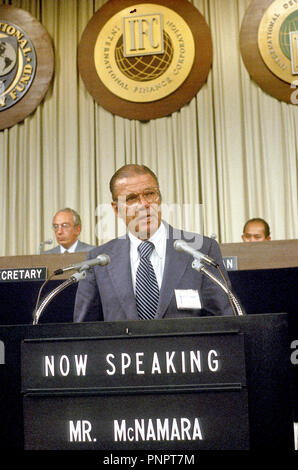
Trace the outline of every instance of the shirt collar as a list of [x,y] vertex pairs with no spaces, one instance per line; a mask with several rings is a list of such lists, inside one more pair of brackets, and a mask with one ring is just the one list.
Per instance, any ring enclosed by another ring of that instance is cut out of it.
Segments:
[[[164,243],[166,239],[166,229],[162,221],[158,229],[152,236],[148,241],[152,242],[159,257],[162,258],[164,254]],[[138,246],[143,242],[130,232],[128,232],[131,244],[131,253],[134,261],[136,261],[137,260],[139,256],[138,251]]]
[[76,241],[72,246],[67,249],[65,248],[61,245],[60,246],[60,251],[62,254],[66,251],[69,251],[67,252],[71,253],[75,252],[78,242],[78,240],[76,240]]

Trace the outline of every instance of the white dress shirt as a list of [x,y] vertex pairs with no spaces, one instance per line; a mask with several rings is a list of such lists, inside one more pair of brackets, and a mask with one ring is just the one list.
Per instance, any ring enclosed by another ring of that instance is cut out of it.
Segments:
[[[161,223],[159,228],[154,234],[148,241],[152,242],[155,248],[152,252],[150,259],[154,269],[159,287],[160,290],[162,281],[165,262],[166,250],[166,229],[163,223]],[[136,273],[140,259],[138,249],[138,247],[142,241],[129,232],[130,244],[130,254],[131,268],[133,288],[135,292]]]
[[65,248],[61,245],[60,246],[60,251],[62,255],[65,251],[68,251],[70,253],[74,253],[76,249],[78,243],[78,239],[71,247],[67,249]]

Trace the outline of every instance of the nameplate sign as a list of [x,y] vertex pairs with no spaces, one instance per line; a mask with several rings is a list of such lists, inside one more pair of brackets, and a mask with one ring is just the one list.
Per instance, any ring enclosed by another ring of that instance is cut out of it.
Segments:
[[43,281],[47,279],[47,267],[37,267],[33,268],[31,267],[25,268],[18,268],[0,269],[0,282],[14,282],[37,281]]
[[35,340],[25,340],[22,344],[22,392],[26,392],[85,391],[106,392],[116,390],[140,390],[144,391],[157,388],[168,390],[186,387],[191,389],[240,388],[246,385],[243,338],[242,333],[202,333],[135,336],[130,335],[117,337]]
[[25,450],[147,450],[151,451],[172,449],[175,453],[179,450],[249,450],[249,436],[247,391],[222,391],[161,393],[154,392],[144,393],[116,394],[97,396],[88,395],[60,396],[24,396],[24,418]]
[[87,449],[116,450],[230,450],[249,449],[248,404],[246,382],[243,334],[236,332],[164,334],[156,334],[133,336],[36,340],[25,340],[22,344],[22,385],[24,412],[25,450],[83,450]]
[[227,271],[238,270],[238,257],[236,256],[231,256],[227,257],[223,257],[223,259],[224,265]]

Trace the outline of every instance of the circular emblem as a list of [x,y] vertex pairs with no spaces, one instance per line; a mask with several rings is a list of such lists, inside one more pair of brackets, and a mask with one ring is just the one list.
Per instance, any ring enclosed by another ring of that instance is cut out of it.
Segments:
[[35,51],[30,39],[22,29],[12,23],[6,22],[0,31],[0,112],[4,111],[18,102],[25,94],[29,90],[36,71],[36,58]]
[[210,31],[203,17],[187,0],[155,2],[147,1],[136,3],[126,0],[110,0],[96,12],[84,31],[79,47],[78,60],[80,73],[89,92],[98,103],[115,114],[133,119],[146,120],[167,115],[177,110],[190,101],[206,80],[212,62],[212,47]]
[[268,68],[279,78],[289,83],[293,81],[292,57],[297,51],[297,39],[298,37],[298,12],[297,5],[285,9],[285,1],[274,1],[266,11],[259,25],[258,38],[258,46],[262,57]]
[[[103,84],[114,94],[124,99],[135,102],[149,102],[159,100],[173,92],[182,84],[189,74],[193,64],[195,51],[193,35],[186,22],[175,12],[163,6],[155,4],[134,5],[135,14],[130,14],[126,8],[113,16],[101,30],[95,43],[94,56],[96,71]],[[107,39],[113,37],[112,41]]]
[[35,110],[45,95],[53,75],[54,65],[54,54],[50,38],[42,25],[26,11],[3,4],[0,8],[0,129],[8,128],[21,121]]
[[241,28],[240,37],[240,44],[242,57],[246,67],[251,76],[261,87],[265,91],[278,99],[290,103],[294,102],[291,98],[296,83],[298,78],[298,12],[296,0],[253,0],[244,17]]

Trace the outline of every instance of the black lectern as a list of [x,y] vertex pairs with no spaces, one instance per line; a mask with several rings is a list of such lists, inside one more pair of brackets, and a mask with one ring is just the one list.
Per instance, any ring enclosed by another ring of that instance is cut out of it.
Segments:
[[289,344],[286,314],[267,314],[238,317],[212,317],[149,321],[46,325],[25,327],[19,336],[22,340],[21,357],[24,434],[25,449],[45,449],[172,450],[231,450],[258,449],[293,450],[293,422],[289,378]]

